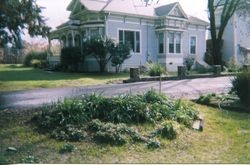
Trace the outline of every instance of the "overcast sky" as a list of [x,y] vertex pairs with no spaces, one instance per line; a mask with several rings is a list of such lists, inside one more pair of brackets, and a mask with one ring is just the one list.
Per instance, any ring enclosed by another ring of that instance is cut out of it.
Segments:
[[[47,24],[54,29],[59,25],[67,21],[70,13],[66,10],[67,7],[71,0],[37,0],[38,5],[39,5],[46,8],[43,11],[43,16],[48,19]],[[207,16],[207,11],[206,13],[207,7],[207,0],[160,0],[160,4],[161,3],[165,4],[175,2],[180,2],[181,5],[186,14],[194,16],[203,19],[203,20],[208,21]],[[30,40],[28,36],[24,37],[28,40]]]

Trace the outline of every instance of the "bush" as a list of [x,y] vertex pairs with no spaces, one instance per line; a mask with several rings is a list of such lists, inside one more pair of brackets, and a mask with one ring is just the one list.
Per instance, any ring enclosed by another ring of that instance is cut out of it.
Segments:
[[237,63],[234,58],[231,58],[227,65],[225,69],[227,72],[239,72],[241,68]]
[[166,121],[162,123],[159,129],[158,129],[154,132],[152,134],[153,138],[155,136],[162,136],[160,137],[165,138],[171,140],[175,139],[177,135],[177,132],[175,126],[178,123],[174,123],[173,121]]
[[250,106],[250,72],[244,72],[239,74],[233,79],[232,84],[232,88],[231,90],[236,93],[242,103],[243,104],[247,106]]
[[193,56],[189,56],[184,59],[184,63],[187,68],[188,71],[190,71],[192,66],[193,66],[195,59]]
[[61,51],[60,61],[62,66],[65,71],[76,72],[78,71],[78,66],[79,64],[84,62],[84,57],[81,52],[81,49],[78,47],[69,47],[67,48],[63,48]]
[[197,103],[204,104],[204,105],[208,105],[210,103],[212,96],[211,94],[207,94],[209,95],[201,96],[198,98]]
[[149,63],[149,75],[152,76],[160,76],[162,74],[166,73],[166,71],[164,67],[160,64],[155,63],[151,63],[150,65]]
[[161,147],[161,145],[159,141],[154,139],[150,139],[147,144],[148,149],[156,149]]
[[179,101],[172,101],[163,95],[151,90],[144,94],[131,96],[127,95],[109,98],[94,94],[88,96],[84,96],[73,99],[65,99],[43,109],[43,112],[32,119],[37,123],[39,130],[49,133],[50,136],[58,140],[75,141],[79,141],[83,140],[88,136],[92,137],[96,142],[117,145],[121,145],[126,143],[130,140],[137,142],[148,142],[148,138],[143,136],[133,129],[127,126],[126,124],[133,124],[152,123],[156,124],[169,119],[168,123],[164,123],[158,133],[162,134],[162,137],[172,139],[176,136],[174,125],[171,121],[177,122],[189,127],[194,120],[197,119],[198,112],[193,109],[192,106],[186,104]]
[[93,137],[95,141],[99,142],[97,143],[102,143],[116,145],[122,145],[128,142],[129,138],[130,138],[135,141],[144,141],[143,137],[134,130],[128,127],[127,125],[123,124],[114,124],[109,122],[107,123],[101,122],[100,120],[96,119],[95,119],[88,124],[88,130],[94,133],[95,133]]
[[58,140],[63,141],[67,140],[68,141],[81,141],[85,139],[87,135],[87,134],[84,129],[84,128],[79,127],[72,125],[68,125],[60,128],[55,129],[51,134],[51,138],[52,137]]
[[74,151],[75,149],[76,151],[76,147],[74,145],[70,144],[69,144],[68,143],[64,145],[60,148],[59,153],[63,154],[66,153],[70,153]]
[[36,52],[32,51],[30,52],[26,55],[24,60],[23,65],[28,67],[32,66],[38,68],[43,68],[47,67],[47,53],[46,51],[42,52]]
[[45,60],[41,60],[33,59],[31,62],[31,66],[35,68],[41,68],[39,69],[46,68],[48,66],[48,62]]

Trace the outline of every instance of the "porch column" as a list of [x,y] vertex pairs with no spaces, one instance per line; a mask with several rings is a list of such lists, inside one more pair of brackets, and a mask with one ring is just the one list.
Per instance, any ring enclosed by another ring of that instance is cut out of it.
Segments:
[[71,31],[72,41],[72,46],[75,47],[75,38],[74,31]]
[[68,39],[68,35],[66,35],[66,40],[65,47],[68,47],[69,45]]

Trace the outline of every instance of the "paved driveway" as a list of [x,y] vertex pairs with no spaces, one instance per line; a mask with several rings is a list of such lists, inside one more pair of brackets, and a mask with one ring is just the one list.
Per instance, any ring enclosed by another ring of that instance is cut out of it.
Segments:
[[[42,89],[30,90],[11,92],[4,92],[0,93],[0,110],[3,109],[13,108],[16,109],[29,108],[33,108],[38,107],[44,104],[48,104],[67,97],[72,97],[86,94],[95,93],[100,93],[106,96],[111,96],[123,94],[133,94],[137,93],[144,92],[152,88],[158,90],[159,90],[160,83],[156,81],[152,82],[144,82],[125,84],[119,84],[105,85],[82,87],[53,88],[47,89]],[[184,97],[190,99],[194,99],[199,97],[200,95],[208,93],[225,93],[229,91],[231,87],[231,81],[232,77],[219,77],[215,78],[208,78],[190,79],[174,81],[163,81],[161,86],[162,92],[174,98],[180,98]]]

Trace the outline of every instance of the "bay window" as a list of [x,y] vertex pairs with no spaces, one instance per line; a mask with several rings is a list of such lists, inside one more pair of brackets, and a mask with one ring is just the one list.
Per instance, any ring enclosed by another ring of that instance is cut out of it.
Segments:
[[159,43],[158,52],[160,53],[164,53],[164,33],[162,32],[160,32],[158,38],[158,45]]
[[179,33],[169,33],[168,35],[169,49],[169,53],[173,53],[180,54],[181,52],[181,34]]

